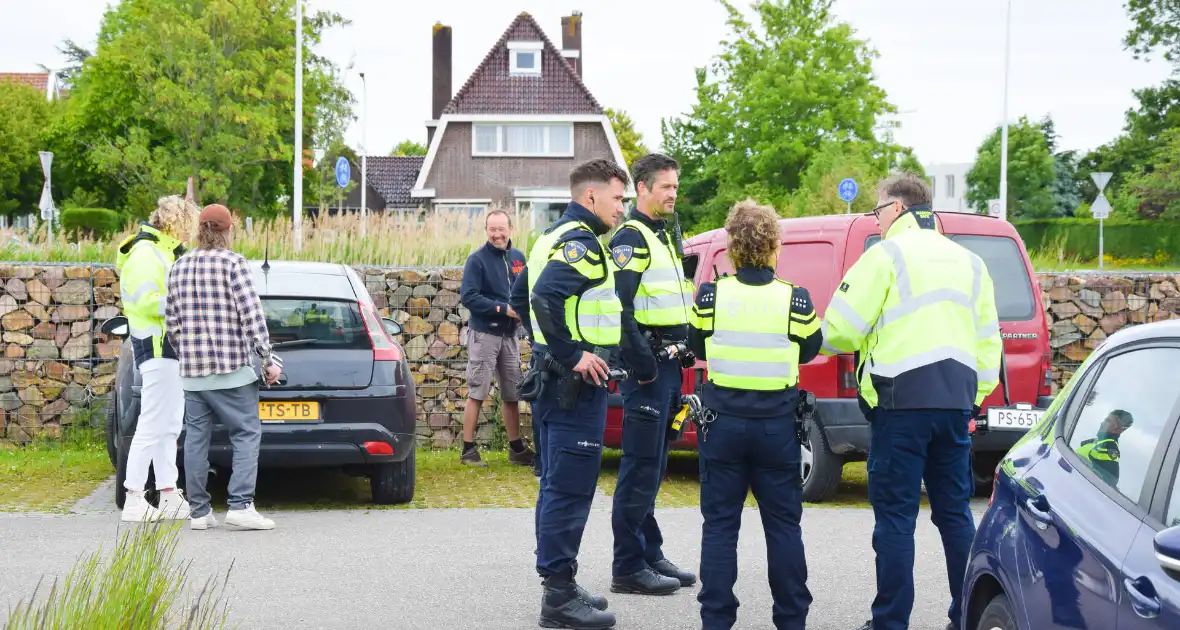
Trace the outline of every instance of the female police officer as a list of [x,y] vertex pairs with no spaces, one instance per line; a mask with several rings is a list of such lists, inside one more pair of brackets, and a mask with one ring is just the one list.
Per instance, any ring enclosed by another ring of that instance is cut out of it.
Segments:
[[708,378],[701,400],[706,408],[699,435],[702,514],[704,518],[700,576],[702,585],[698,597],[704,629],[730,628],[735,624],[738,602],[732,591],[737,575],[736,549],[743,505],[751,488],[758,503],[767,541],[769,580],[774,603],[773,618],[776,629],[803,628],[812,597],[806,585],[807,572],[800,526],[802,510],[801,450],[796,425],[798,366],[815,358],[821,345],[820,323],[807,291],[774,277],[781,243],[776,211],[748,200],[735,205],[727,218],[728,256],[737,273],[699,287],[688,342],[695,353],[708,361]]

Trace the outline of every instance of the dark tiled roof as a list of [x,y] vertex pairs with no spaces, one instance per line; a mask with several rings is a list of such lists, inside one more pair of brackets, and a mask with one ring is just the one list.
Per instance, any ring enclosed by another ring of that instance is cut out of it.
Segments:
[[[444,109],[442,113],[481,114],[602,114],[604,110],[529,13],[520,13]],[[544,43],[542,58],[542,71],[540,76],[511,76],[509,53],[506,44],[510,41],[540,41]]]
[[[406,207],[415,206],[416,202],[410,197],[410,192],[413,187],[425,160],[425,156],[367,156],[367,176],[370,186],[380,194],[388,207]],[[359,179],[359,168],[354,179]]]
[[44,93],[47,89],[49,77],[48,73],[0,73],[0,82],[13,82],[27,85]]

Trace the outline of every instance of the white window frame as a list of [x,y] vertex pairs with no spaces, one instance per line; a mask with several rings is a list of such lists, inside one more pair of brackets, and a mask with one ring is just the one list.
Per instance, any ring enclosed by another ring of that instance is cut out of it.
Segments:
[[[542,73],[542,58],[544,46],[543,42],[535,41],[511,41],[506,44],[509,51],[509,74],[513,76],[540,76]],[[525,52],[534,53],[536,62],[533,68],[522,68],[517,65],[519,52]]]
[[[574,124],[570,122],[473,122],[471,132],[471,148],[473,157],[505,157],[570,158],[574,157]],[[543,127],[547,130],[544,136],[544,150],[540,153],[526,153],[514,152],[510,153],[505,151],[505,134],[504,129],[510,126],[518,126]],[[480,151],[477,143],[478,127],[496,126],[497,147],[495,152]],[[563,128],[568,135],[569,151],[561,152],[551,152],[551,134],[558,133]]]

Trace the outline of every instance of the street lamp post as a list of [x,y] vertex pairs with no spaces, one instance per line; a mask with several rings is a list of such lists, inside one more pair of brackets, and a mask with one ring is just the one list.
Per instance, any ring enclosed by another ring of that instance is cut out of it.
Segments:
[[367,129],[367,85],[364,72],[359,72],[363,87],[362,98],[363,102],[362,107],[362,187],[361,197],[362,231],[362,238],[365,238],[367,234]]
[[302,0],[296,0],[295,82],[295,104],[294,111],[295,119],[293,200],[293,231],[295,250],[301,252],[302,236],[302,194],[303,166],[302,162],[303,152],[303,124],[302,115],[303,111],[302,40]]
[[1005,45],[1004,80],[1001,143],[1000,186],[999,196],[1000,202],[1000,216],[1001,220],[1007,220],[1008,207],[1007,200],[1007,173],[1008,151],[1008,96],[1010,57],[1011,13],[1011,0],[1007,1],[1007,9]]

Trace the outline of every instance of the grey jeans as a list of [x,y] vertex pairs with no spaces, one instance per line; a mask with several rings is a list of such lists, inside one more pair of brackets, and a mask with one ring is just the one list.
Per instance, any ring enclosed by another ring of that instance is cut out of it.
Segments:
[[212,511],[211,498],[207,490],[207,478],[210,466],[208,456],[215,421],[226,428],[233,451],[232,470],[228,485],[228,504],[230,509],[243,509],[254,501],[262,429],[258,409],[258,387],[257,382],[230,389],[185,392],[185,416],[186,436],[184,442],[184,456],[187,491],[192,517],[201,517]]

